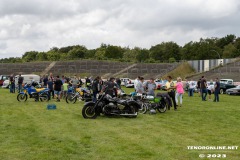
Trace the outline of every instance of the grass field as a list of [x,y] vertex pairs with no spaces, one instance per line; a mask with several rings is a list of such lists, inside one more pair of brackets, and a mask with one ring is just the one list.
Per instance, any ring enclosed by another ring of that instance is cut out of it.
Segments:
[[[134,119],[126,118],[109,118],[102,116],[94,120],[84,119],[80,113],[84,103],[78,102],[75,104],[68,104],[64,101],[59,102],[49,101],[57,105],[57,110],[47,110],[46,108],[48,103],[42,102],[36,102],[32,99],[28,99],[27,102],[21,103],[16,100],[17,94],[10,94],[8,90],[0,89],[0,160],[44,160],[48,159],[52,160],[79,159],[103,160],[107,159],[112,160],[116,159],[125,160],[136,159],[141,160],[145,159],[160,160],[175,160],[216,159],[221,159],[240,160],[240,149],[234,150],[188,150],[187,146],[240,146],[240,97],[236,96],[220,95],[220,103],[215,103],[210,101],[202,102],[200,98],[196,95],[190,98],[185,94],[183,101],[183,106],[176,111],[172,109],[162,114],[158,113],[154,115],[147,114],[141,115]],[[217,154],[226,155],[226,158],[199,158],[199,154]],[[125,92],[131,92],[128,88]]]

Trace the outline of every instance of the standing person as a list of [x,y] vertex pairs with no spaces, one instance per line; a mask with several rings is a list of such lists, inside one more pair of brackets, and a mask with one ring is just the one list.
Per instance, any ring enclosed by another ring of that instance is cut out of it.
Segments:
[[210,80],[210,82],[208,86],[207,87],[209,97],[209,101],[212,101],[211,96],[211,95],[214,91],[214,85],[212,80]]
[[60,98],[62,86],[63,84],[59,77],[60,76],[56,76],[56,80],[54,84],[54,91],[55,97],[58,99],[55,101],[60,102]]
[[53,82],[50,77],[47,83],[47,87],[49,90],[49,94],[50,98],[52,94],[52,99],[54,99],[54,93],[53,86]]
[[18,81],[18,93],[20,93],[22,89],[23,82],[24,78],[20,75],[22,74],[19,74]]
[[67,94],[69,86],[69,81],[67,79],[63,84],[63,94],[62,94],[64,98],[68,95]]
[[191,81],[188,82],[189,84],[188,96],[191,97],[194,95],[195,83],[191,78]]
[[97,95],[100,91],[100,84],[99,80],[100,82],[100,78],[98,75],[94,80],[92,85],[93,97],[93,102],[96,102],[97,99],[96,98]]
[[86,84],[85,85],[88,90],[92,89],[91,88],[91,81],[87,76],[86,78],[86,83],[85,81]]
[[45,75],[43,81],[43,87],[47,87],[48,77],[48,75]]
[[202,101],[206,101],[207,93],[207,85],[206,80],[204,76],[202,76],[200,86],[202,97]]
[[77,88],[79,84],[79,80],[78,80],[76,75],[75,74],[73,78],[72,78],[70,83],[72,84],[73,90],[75,92],[76,92],[76,88]]
[[78,88],[82,87],[83,81],[82,83],[81,77],[78,77],[79,83]]
[[140,80],[140,76],[138,76],[134,81],[134,88],[136,92],[136,88]]
[[201,84],[201,80],[200,78],[197,82],[197,90],[199,94],[199,98],[201,95],[201,89],[200,88]]
[[143,77],[139,77],[139,80],[136,86],[136,92],[142,94],[144,93],[144,85],[143,87],[144,78]]
[[[172,80],[172,77],[171,76],[167,76],[168,82],[166,84],[166,88],[168,92],[168,94],[171,98],[174,105],[174,109],[176,112],[177,108],[175,97],[175,92],[176,86]],[[167,109],[170,110],[170,108]]]
[[50,73],[49,76],[50,80],[54,82],[55,81],[54,77],[52,73]]
[[145,90],[146,88],[147,94],[148,95],[156,96],[155,95],[154,90],[156,90],[157,86],[156,87],[156,83],[155,83],[153,78],[150,78],[150,81],[146,82],[146,84],[144,86]]
[[120,78],[117,78],[116,81],[117,84],[119,89],[121,89],[121,82]]
[[13,73],[10,77],[9,82],[10,86],[9,84],[10,92],[11,93],[15,93],[15,77]]
[[219,97],[220,87],[220,83],[218,78],[215,79],[214,92],[214,101],[212,102],[219,102]]
[[178,105],[178,97],[180,100],[180,108],[182,105],[182,99],[184,92],[182,80],[179,76],[177,79],[176,88],[176,95],[175,98],[177,107]]

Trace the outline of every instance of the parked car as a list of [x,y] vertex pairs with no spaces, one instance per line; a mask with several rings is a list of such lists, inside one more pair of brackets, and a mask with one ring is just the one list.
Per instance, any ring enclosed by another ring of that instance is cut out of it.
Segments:
[[9,75],[0,75],[0,86],[2,86],[4,81],[9,79]]
[[235,88],[231,88],[226,90],[226,94],[231,95],[240,95],[240,85],[236,86]]
[[128,88],[134,88],[134,80],[128,79],[130,80],[125,81],[125,87]]
[[225,93],[227,89],[234,88],[237,86],[235,85],[234,84],[232,79],[220,79],[220,94],[221,94]]
[[120,78],[121,82],[121,86],[124,86],[126,81],[131,80],[128,78]]
[[163,86],[166,84],[167,80],[155,80],[155,84],[156,84],[158,90],[162,89],[162,85]]

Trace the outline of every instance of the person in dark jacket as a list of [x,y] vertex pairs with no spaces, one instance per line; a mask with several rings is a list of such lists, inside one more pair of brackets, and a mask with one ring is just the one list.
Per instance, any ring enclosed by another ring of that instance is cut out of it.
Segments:
[[214,92],[214,101],[212,102],[219,102],[219,97],[220,87],[220,83],[218,78],[215,79]]
[[24,78],[20,75],[22,74],[19,74],[18,81],[18,92],[20,93],[22,89],[23,82]]
[[108,79],[110,80],[105,83],[105,87],[103,88],[103,92],[104,90],[106,94],[108,94],[113,97],[116,97],[116,90],[117,86],[115,82],[114,83],[115,79],[116,78],[111,77],[113,78]]
[[100,82],[100,78],[98,75],[94,80],[92,85],[93,97],[93,102],[96,102],[96,96],[100,91],[100,84],[99,80]]

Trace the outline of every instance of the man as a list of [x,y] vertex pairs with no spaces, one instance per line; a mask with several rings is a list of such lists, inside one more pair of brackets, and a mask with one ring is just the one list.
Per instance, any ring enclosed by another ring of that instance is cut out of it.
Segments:
[[77,88],[79,84],[79,80],[78,80],[76,75],[74,75],[74,76],[71,80],[71,82],[70,82],[73,88],[74,92],[76,92],[76,88]]
[[207,93],[207,85],[206,80],[204,76],[202,76],[200,86],[201,93],[202,97],[202,101],[206,101]]
[[208,95],[209,99],[207,100],[212,101],[211,95],[214,91],[214,85],[212,80],[210,80],[210,82],[208,86],[207,87],[208,93],[209,97]]
[[107,85],[103,88],[103,92],[104,90],[106,94],[108,94],[113,97],[116,97],[116,93],[115,88],[117,87],[115,81],[114,83],[115,79],[116,78],[111,77],[113,78],[108,79],[110,80],[106,82],[105,85]]
[[189,86],[188,91],[188,96],[191,97],[194,95],[195,84],[193,80],[191,79],[192,80],[188,82]]
[[99,80],[100,82],[100,78],[98,75],[94,80],[92,85],[93,97],[93,102],[96,102],[97,98],[96,100],[96,97],[100,90],[100,84]]
[[135,90],[136,88],[136,92],[141,94],[144,93],[144,85],[143,87],[144,78],[143,77],[139,77],[139,80],[137,84]]
[[155,95],[154,90],[156,90],[156,86],[157,87],[155,83],[153,78],[150,78],[150,81],[146,82],[146,84],[144,86],[145,90],[146,88],[147,94],[148,95],[156,96]]
[[86,85],[85,83],[87,89],[90,90],[91,88],[91,82],[90,78],[86,77],[86,82],[85,80]]
[[201,88],[200,90],[201,82],[201,77],[197,82],[197,90],[199,94],[199,98],[201,95]]
[[219,97],[220,87],[220,83],[218,78],[215,79],[214,92],[214,101],[212,102],[219,102]]
[[22,89],[23,82],[24,78],[20,75],[22,74],[19,74],[18,81],[18,93],[20,93]]
[[[166,88],[168,92],[168,94],[171,98],[174,105],[174,109],[176,112],[177,108],[175,97],[175,92],[176,86],[174,82],[172,81],[172,77],[171,76],[167,76],[167,77],[168,82],[166,84]],[[168,107],[168,110],[170,110],[170,107]]]
[[54,91],[55,97],[58,99],[55,101],[60,102],[60,98],[62,86],[63,84],[58,75],[56,78],[56,81],[54,83]]
[[9,84],[10,92],[11,93],[15,93],[15,77],[13,73],[10,77],[9,82],[10,86]]
[[117,78],[116,81],[117,84],[119,89],[121,89],[121,82],[120,78]]
[[136,92],[136,86],[138,85],[140,78],[140,76],[138,76],[134,81],[134,86]]

